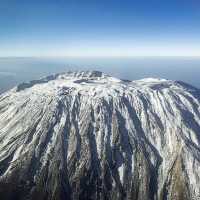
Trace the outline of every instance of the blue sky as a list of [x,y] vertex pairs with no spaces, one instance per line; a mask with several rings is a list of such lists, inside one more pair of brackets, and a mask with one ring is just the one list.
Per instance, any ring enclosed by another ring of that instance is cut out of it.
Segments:
[[70,0],[1,0],[0,5],[0,56],[119,56],[200,56],[200,4],[199,0]]

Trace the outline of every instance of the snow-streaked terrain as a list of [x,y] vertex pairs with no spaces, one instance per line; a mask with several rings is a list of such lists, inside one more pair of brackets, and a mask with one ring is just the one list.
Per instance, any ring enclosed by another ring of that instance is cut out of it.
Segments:
[[55,199],[103,199],[110,199],[115,200],[122,199],[145,200],[158,199],[176,200],[197,199],[200,194],[200,90],[181,82],[149,78],[136,81],[121,80],[96,71],[87,71],[85,72],[71,72],[50,76],[39,80],[21,84],[0,96],[0,199]]

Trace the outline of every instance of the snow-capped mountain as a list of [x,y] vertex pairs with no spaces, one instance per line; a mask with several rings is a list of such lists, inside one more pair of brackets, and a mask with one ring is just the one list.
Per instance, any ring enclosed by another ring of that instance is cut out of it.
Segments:
[[197,200],[200,196],[200,90],[181,82],[151,78],[135,81],[121,80],[96,71],[90,72],[71,72],[50,76],[39,80],[21,84],[0,96],[0,200],[26,200],[30,199],[39,200],[81,200],[119,200],[123,199],[130,200]]

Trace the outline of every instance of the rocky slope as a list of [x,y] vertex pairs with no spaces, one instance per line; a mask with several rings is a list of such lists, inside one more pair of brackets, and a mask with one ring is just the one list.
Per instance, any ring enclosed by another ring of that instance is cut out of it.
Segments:
[[160,79],[146,79],[135,81],[120,80],[98,72],[70,72],[47,77],[36,81],[22,84],[0,96],[0,200],[27,200],[31,199],[44,200],[64,200],[68,199],[75,200],[79,199],[112,200],[130,199],[135,200],[181,200],[198,199],[200,192],[200,91],[184,83]]

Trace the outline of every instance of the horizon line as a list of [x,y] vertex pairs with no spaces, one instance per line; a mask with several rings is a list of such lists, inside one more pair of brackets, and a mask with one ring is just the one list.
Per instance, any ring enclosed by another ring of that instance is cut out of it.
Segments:
[[124,56],[126,55],[118,56],[119,55],[108,56],[102,55],[96,56],[90,55],[92,56],[87,55],[83,55],[71,56],[73,55],[67,56],[50,56],[52,55],[46,56],[34,56],[36,55],[30,56],[15,56],[12,55],[8,56],[0,56],[0,59],[15,58],[22,58],[20,59],[27,58],[170,58],[200,58],[200,54],[199,56],[197,55],[141,55],[129,56],[131,55]]

